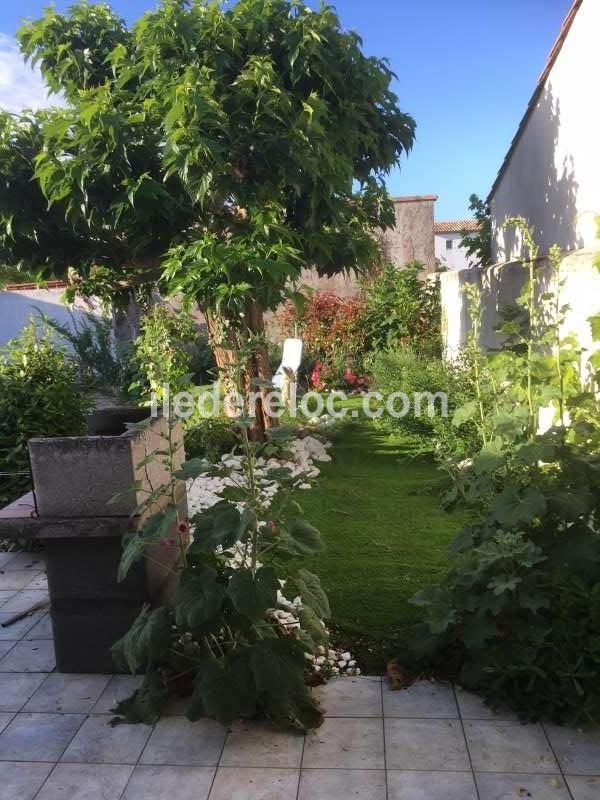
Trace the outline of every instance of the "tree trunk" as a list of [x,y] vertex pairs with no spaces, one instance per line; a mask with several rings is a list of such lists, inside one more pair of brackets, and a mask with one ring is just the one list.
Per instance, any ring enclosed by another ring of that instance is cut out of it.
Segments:
[[[264,335],[264,322],[262,309],[253,301],[244,320],[245,328],[241,333],[229,333],[221,318],[211,310],[203,309],[214,354],[226,398],[228,394],[238,392],[246,398],[251,391],[261,394],[255,405],[255,416],[249,430],[250,438],[256,441],[264,441],[266,430],[279,424],[277,419],[268,415],[265,410],[266,404],[265,397],[270,390],[266,387],[256,387],[253,380],[258,378],[264,381],[270,381],[272,377],[266,345],[260,340]],[[242,340],[246,338],[257,337],[258,341],[251,354],[244,364],[239,363],[242,359],[240,335]],[[226,399],[225,404],[225,414],[233,419],[241,410]]]
[[129,290],[121,301],[114,304],[112,308],[113,326],[114,335],[117,345],[126,345],[133,341],[139,336],[140,330],[140,324],[142,313],[142,309],[140,305],[137,301],[133,291]]

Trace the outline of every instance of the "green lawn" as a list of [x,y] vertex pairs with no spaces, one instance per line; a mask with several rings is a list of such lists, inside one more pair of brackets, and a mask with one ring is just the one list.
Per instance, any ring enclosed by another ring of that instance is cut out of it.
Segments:
[[432,460],[410,456],[416,451],[410,442],[377,430],[367,420],[350,424],[338,438],[331,450],[333,461],[322,466],[322,473],[314,489],[299,497],[309,521],[322,531],[326,551],[305,565],[318,574],[329,594],[336,636],[359,654],[362,663],[370,672],[382,669],[387,658],[419,617],[419,610],[408,603],[409,598],[424,585],[439,580],[447,565],[446,546],[466,519],[463,514],[442,511],[436,491],[427,491],[427,485],[440,477]]

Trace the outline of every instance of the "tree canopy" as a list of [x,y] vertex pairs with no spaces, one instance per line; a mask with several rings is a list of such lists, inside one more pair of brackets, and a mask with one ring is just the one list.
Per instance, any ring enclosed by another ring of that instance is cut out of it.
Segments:
[[63,93],[67,106],[15,116],[0,115],[0,262],[63,276],[71,266],[84,280],[92,276],[98,291],[110,292],[120,286],[156,280],[163,272],[168,284],[196,302],[234,317],[253,303],[273,308],[306,264],[326,274],[368,264],[374,253],[373,230],[393,223],[393,210],[384,186],[385,175],[412,145],[415,125],[411,117],[400,111],[391,86],[393,75],[385,60],[364,55],[357,34],[343,31],[333,8],[324,5],[316,12],[290,0],[241,0],[231,7],[199,0],[164,0],[129,28],[107,5],[76,4],[64,15],[51,8],[21,28],[17,36],[26,59],[38,64],[51,91]]

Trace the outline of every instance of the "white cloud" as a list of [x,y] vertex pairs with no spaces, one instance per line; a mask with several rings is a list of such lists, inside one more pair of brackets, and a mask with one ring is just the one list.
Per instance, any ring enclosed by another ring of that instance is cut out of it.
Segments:
[[14,39],[0,32],[0,108],[13,112],[19,112],[25,108],[37,108],[63,104],[57,96],[48,97],[48,92],[38,68],[33,68],[24,62],[23,58]]

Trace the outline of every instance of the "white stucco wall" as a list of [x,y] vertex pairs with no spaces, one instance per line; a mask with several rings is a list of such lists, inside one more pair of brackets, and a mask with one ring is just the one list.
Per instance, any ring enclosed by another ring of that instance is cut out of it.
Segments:
[[[57,320],[63,324],[71,324],[72,318],[67,307],[62,303],[61,299],[64,289],[53,289],[11,290],[0,290],[0,347],[4,346],[10,339],[18,335],[31,316],[39,317],[37,309],[45,315]],[[78,301],[77,306],[73,311],[76,317],[83,317],[86,311],[94,310],[94,306],[88,306],[82,301]]]
[[[435,233],[435,255],[441,265],[456,271],[468,268],[470,264],[466,251],[459,246],[462,239],[462,235],[458,233]],[[452,249],[447,249],[446,243],[448,240],[452,241]]]
[[599,78],[598,53],[600,30],[600,0],[583,0],[530,117],[509,161],[505,172],[490,198],[490,203],[494,230],[494,262],[512,261],[520,252],[520,245],[514,233],[501,230],[503,221],[509,216],[523,216],[533,224],[537,240],[544,255],[553,243],[558,243],[565,251],[594,246],[596,231],[594,216],[600,214],[600,157],[599,136],[600,112],[597,99]]

